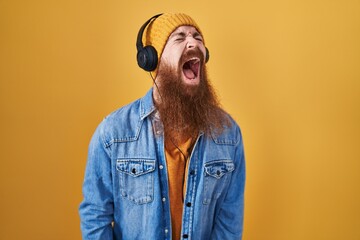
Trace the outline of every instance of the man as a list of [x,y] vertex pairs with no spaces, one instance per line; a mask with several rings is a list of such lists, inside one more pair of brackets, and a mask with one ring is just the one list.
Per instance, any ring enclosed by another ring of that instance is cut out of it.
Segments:
[[238,239],[242,238],[244,199],[245,167],[242,139],[239,127],[220,107],[213,89],[208,81],[205,64],[210,54],[205,47],[202,32],[193,19],[185,14],[167,14],[154,16],[140,28],[137,44],[139,66],[150,72],[155,85],[144,97],[114,112],[104,119],[95,132],[90,144],[83,188],[84,199],[80,206],[81,228],[84,239]]

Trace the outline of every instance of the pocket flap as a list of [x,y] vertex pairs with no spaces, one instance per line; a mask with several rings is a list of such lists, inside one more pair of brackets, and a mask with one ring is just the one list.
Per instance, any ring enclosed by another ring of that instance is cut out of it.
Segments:
[[213,161],[206,163],[205,164],[205,170],[206,174],[216,178],[219,179],[228,172],[232,172],[234,169],[234,164],[232,160],[215,160],[217,161]]
[[116,167],[118,171],[123,172],[134,177],[137,177],[151,172],[155,170],[155,160],[145,159],[118,159],[117,162]]

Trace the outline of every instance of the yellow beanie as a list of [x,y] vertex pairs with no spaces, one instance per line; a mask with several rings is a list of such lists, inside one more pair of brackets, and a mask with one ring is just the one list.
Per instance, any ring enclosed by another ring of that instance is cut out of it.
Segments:
[[[164,13],[149,24],[144,32],[142,41],[143,41],[144,46],[152,45],[156,49],[158,57],[159,62],[164,48],[171,33],[181,26],[192,26],[196,28],[198,32],[202,35],[202,33],[200,29],[194,20],[189,16],[183,13]],[[157,68],[153,72],[154,76],[156,76]]]

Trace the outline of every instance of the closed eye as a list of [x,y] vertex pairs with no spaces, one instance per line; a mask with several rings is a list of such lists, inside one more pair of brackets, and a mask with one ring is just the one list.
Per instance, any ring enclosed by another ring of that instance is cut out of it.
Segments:
[[185,40],[186,39],[182,37],[181,38],[177,38],[173,41],[177,42],[180,42]]
[[194,38],[198,41],[203,42],[203,39],[201,35],[199,34],[201,33],[195,32],[193,35]]
[[[180,42],[185,41],[186,37],[186,34],[183,32],[176,32],[178,33],[174,33],[169,37],[172,38],[174,42]],[[192,36],[194,39],[200,42],[203,42],[203,39],[201,35],[199,34],[201,33],[195,32]]]
[[171,38],[173,38],[175,42],[180,42],[185,40],[186,36],[186,34],[182,32],[177,33],[173,34],[172,34]]

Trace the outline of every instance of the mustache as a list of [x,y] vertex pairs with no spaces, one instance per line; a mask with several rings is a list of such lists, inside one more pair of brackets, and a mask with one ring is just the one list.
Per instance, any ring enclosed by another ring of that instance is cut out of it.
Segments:
[[204,54],[200,49],[199,47],[194,47],[196,48],[191,48],[183,53],[181,57],[179,63],[180,61],[181,66],[190,59],[194,57],[195,57],[199,58],[201,63],[203,63],[205,58]]

